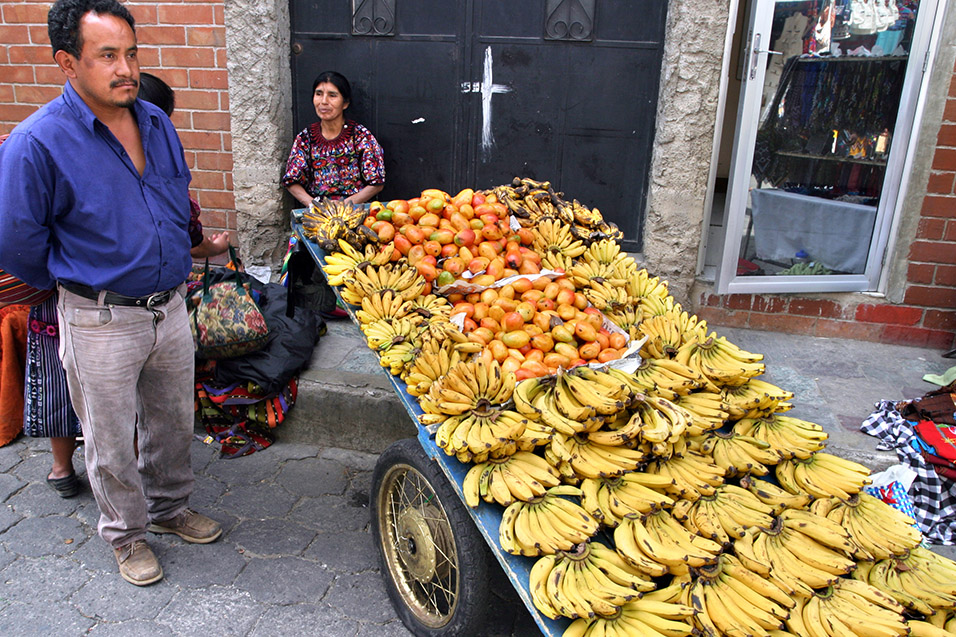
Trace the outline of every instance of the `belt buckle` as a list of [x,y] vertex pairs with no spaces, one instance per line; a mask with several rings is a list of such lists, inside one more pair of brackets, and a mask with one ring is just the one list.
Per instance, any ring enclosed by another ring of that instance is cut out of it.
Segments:
[[150,310],[159,305],[166,303],[169,299],[169,290],[161,292],[152,294],[147,297],[146,304],[146,308]]

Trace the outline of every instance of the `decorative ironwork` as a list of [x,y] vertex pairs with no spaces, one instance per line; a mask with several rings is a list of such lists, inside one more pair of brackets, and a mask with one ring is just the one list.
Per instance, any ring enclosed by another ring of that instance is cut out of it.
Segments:
[[352,0],[352,35],[367,36],[387,36],[395,34],[395,16],[396,0]]
[[554,40],[588,41],[593,39],[595,0],[546,0],[545,39]]

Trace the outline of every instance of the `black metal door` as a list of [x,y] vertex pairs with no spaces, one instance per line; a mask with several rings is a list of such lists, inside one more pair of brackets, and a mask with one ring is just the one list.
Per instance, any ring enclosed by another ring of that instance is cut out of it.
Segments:
[[297,131],[315,120],[310,91],[313,77],[322,70],[339,70],[353,84],[353,103],[346,115],[368,126],[385,148],[387,183],[382,198],[411,197],[425,188],[438,187],[453,193],[464,187],[486,188],[510,181],[515,175],[550,180],[558,190],[598,209],[625,232],[625,249],[639,251],[657,104],[666,9],[666,0],[624,3],[607,0],[442,0],[291,0],[295,121]]

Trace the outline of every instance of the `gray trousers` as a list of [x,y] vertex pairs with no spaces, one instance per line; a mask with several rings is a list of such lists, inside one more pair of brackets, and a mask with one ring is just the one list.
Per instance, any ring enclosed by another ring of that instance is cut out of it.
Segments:
[[[60,286],[59,304],[60,354],[67,377],[71,401],[82,425],[88,478],[101,514],[98,526],[99,535],[115,549],[145,537],[148,522],[171,519],[186,507],[194,482],[190,456],[193,427],[194,350],[183,296],[185,285],[168,303],[152,309],[106,305],[71,293]],[[138,460],[134,448],[138,444]]]

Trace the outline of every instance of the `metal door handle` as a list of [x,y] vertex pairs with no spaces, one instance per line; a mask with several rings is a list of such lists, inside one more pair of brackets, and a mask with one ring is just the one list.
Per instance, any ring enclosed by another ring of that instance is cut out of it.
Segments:
[[760,47],[761,34],[758,33],[753,36],[753,45],[751,59],[750,76],[750,80],[755,80],[759,56],[762,53],[766,53],[770,55],[783,55],[779,52],[770,50],[761,50]]

